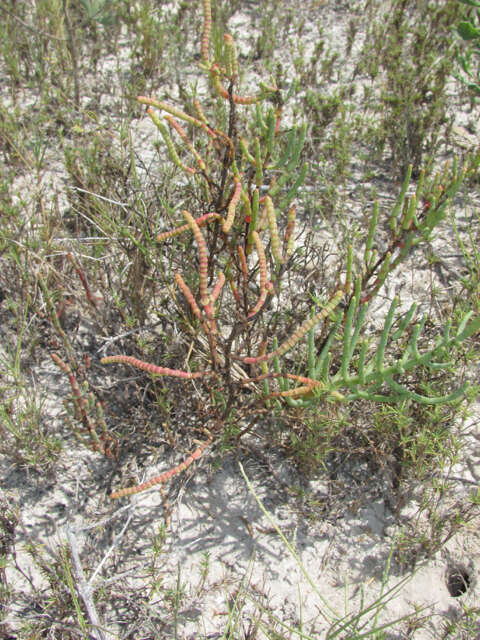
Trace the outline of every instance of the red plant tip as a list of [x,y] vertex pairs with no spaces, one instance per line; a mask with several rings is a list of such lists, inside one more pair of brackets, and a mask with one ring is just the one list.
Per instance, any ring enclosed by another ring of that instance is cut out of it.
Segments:
[[276,112],[275,134],[275,136],[277,136],[279,132],[280,128],[282,111],[281,112],[281,108],[278,108]]
[[224,233],[228,233],[232,227],[235,217],[236,208],[240,199],[242,187],[240,181],[236,178],[234,192],[229,203],[227,211],[227,216],[224,222],[222,228]]

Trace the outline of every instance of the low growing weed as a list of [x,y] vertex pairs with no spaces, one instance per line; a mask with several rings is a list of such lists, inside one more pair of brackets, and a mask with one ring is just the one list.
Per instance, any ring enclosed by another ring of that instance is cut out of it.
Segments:
[[391,160],[400,177],[404,175],[410,163],[417,172],[423,162],[431,163],[440,143],[439,133],[448,121],[446,91],[447,83],[454,67],[454,57],[451,53],[454,45],[451,31],[457,17],[458,4],[456,0],[444,0],[434,4],[422,0],[417,5],[415,15],[412,14],[410,3],[401,0],[391,3],[381,3],[380,11],[385,11],[383,16],[371,22],[355,74],[368,74],[380,87],[381,95],[378,101],[375,90],[366,102],[367,113],[373,112],[369,134],[381,155],[386,147],[391,151]]
[[[383,574],[378,597],[367,604],[362,594],[360,611],[348,611],[348,585],[345,583],[345,610],[344,615],[337,611],[325,600],[319,587],[308,572],[296,550],[294,542],[288,540],[281,530],[256,493],[241,464],[240,470],[250,492],[256,501],[261,511],[275,530],[285,547],[285,552],[291,555],[300,570],[303,577],[312,590],[312,597],[318,601],[317,607],[319,620],[328,627],[324,637],[329,640],[335,638],[350,638],[357,640],[364,638],[378,639],[386,637],[383,633],[402,622],[412,621],[418,617],[418,610],[393,621],[381,622],[381,615],[388,604],[408,581],[411,576],[401,579],[392,587],[386,586],[389,577],[392,554],[389,555]],[[259,620],[259,626],[268,638],[276,638],[291,637],[303,640],[312,640],[317,634],[303,628],[302,624],[294,626],[285,623],[256,601],[257,606],[268,619],[268,623]]]

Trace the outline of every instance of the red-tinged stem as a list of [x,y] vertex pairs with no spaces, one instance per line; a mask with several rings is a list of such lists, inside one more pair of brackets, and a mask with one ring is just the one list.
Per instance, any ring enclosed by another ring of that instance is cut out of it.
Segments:
[[[161,233],[156,236],[156,242],[162,242],[162,241],[180,234],[187,231],[191,228],[189,224],[186,224],[171,230]],[[215,212],[211,212],[199,217],[195,219],[195,221],[199,227],[204,225],[208,222],[221,218],[220,214]]]
[[57,365],[69,378],[72,389],[77,397],[81,396],[80,390],[77,383],[76,379],[73,374],[70,367],[62,360],[60,358],[56,353],[51,353],[51,358]]
[[243,278],[244,287],[247,287],[248,270],[246,258],[244,250],[242,246],[238,244],[237,250],[240,262],[240,265]]
[[[255,305],[248,313],[247,318],[249,319],[256,315],[265,303],[268,293],[267,289],[260,290],[260,294]],[[254,358],[254,360],[259,362],[263,359],[264,361],[268,358],[262,358],[258,359]]]
[[281,121],[282,111],[281,107],[278,107],[276,111],[276,117],[275,132],[275,136],[278,135],[280,129],[280,125]]
[[276,397],[280,396],[285,397],[292,397],[305,395],[306,393],[310,392],[316,387],[322,387],[326,386],[322,382],[313,379],[286,373],[275,373],[269,372],[258,376],[242,381],[242,385],[261,382],[262,380],[280,378],[286,378],[294,380],[298,382],[305,382],[304,386],[286,391],[276,392],[269,394],[268,397]]
[[116,363],[129,364],[137,368],[148,372],[154,375],[162,375],[182,378],[185,379],[190,379],[203,377],[209,373],[208,371],[190,372],[161,367],[150,363],[148,363],[133,357],[124,355],[118,355],[116,356],[111,356],[102,358],[100,363],[105,364]]
[[208,63],[209,59],[209,50],[210,34],[212,18],[211,15],[211,5],[210,0],[203,0],[203,19],[204,17],[203,27],[201,49],[201,54],[204,61]]
[[54,312],[56,319],[60,322],[63,313],[65,309],[65,304],[63,300],[61,300],[58,304]]
[[207,124],[207,120],[200,103],[196,98],[194,101],[193,99],[193,103],[195,110],[196,110],[200,120],[206,124]]
[[[213,84],[218,94],[226,100],[230,100],[230,96],[228,91],[222,84],[219,77],[220,71],[218,64],[215,63],[211,68],[212,78]],[[232,100],[237,104],[247,105],[254,104],[259,100],[256,96],[240,96],[236,94],[232,94]]]
[[214,319],[214,309],[210,302],[204,306],[204,310],[205,314],[207,317],[211,322],[211,326],[212,330],[215,326]]
[[195,316],[203,322],[202,314],[198,306],[190,289],[183,279],[179,273],[175,273],[174,278],[177,284],[182,291],[185,297],[189,303]]
[[309,386],[325,387],[324,383],[318,380],[306,377],[296,375],[296,374],[285,373],[285,374],[281,373],[279,377],[283,377],[291,379]]
[[226,219],[222,227],[224,233],[228,233],[230,230],[233,224],[235,216],[236,208],[240,199],[242,187],[240,182],[237,180],[235,187],[233,195],[228,206],[227,215]]
[[264,229],[267,225],[267,210],[265,204],[265,202],[266,196],[264,196],[259,199],[259,205],[262,204],[264,205],[258,217],[256,228],[260,231]]
[[195,174],[196,172],[194,169],[184,164],[177,153],[176,149],[167,129],[164,124],[156,114],[152,107],[148,107],[147,112],[160,132],[169,152],[171,158],[175,165],[184,171],[190,174]]
[[185,460],[180,464],[146,482],[133,487],[122,489],[112,493],[110,496],[113,499],[120,498],[142,492],[156,485],[165,483],[168,480],[175,475],[180,473],[188,468],[195,460],[199,459],[207,446],[211,443],[213,438],[211,437],[203,443]]
[[273,287],[272,283],[267,281],[267,269],[265,253],[260,237],[257,231],[252,231],[252,237],[256,247],[259,263],[260,287],[260,295],[255,305],[248,313],[247,317],[250,318],[254,316],[261,308],[265,302],[269,289],[270,291]]
[[234,284],[231,278],[229,280],[229,284],[233,295],[235,299],[238,304],[241,304],[241,299],[237,289]]
[[193,146],[187,135],[185,131],[177,121],[171,116],[167,115],[165,119],[177,132],[195,158],[201,169],[206,172],[206,164]]
[[219,295],[222,290],[225,283],[225,277],[224,272],[220,271],[218,280],[213,289],[212,288],[211,297],[212,303],[214,303],[217,299]]
[[75,269],[81,281],[86,293],[87,298],[90,304],[96,309],[97,307],[95,300],[92,295],[89,288],[86,278],[83,272],[74,260],[72,255],[70,252],[66,255]]
[[199,270],[200,290],[201,302],[204,307],[208,305],[210,301],[207,288],[208,259],[207,254],[207,247],[203,235],[193,217],[188,211],[184,210],[182,212],[194,235],[197,244],[199,256]]
[[325,389],[325,384],[322,382],[314,379],[296,375],[297,374],[280,374],[280,377],[282,377],[294,380],[298,382],[303,383],[303,386],[288,390],[279,392],[275,392],[269,395],[269,397],[294,397],[301,396],[305,395],[310,392],[315,388],[321,387]]
[[99,450],[98,443],[98,437],[95,430],[95,427],[88,415],[85,404],[85,400],[82,394],[75,376],[71,369],[55,352],[51,354],[52,359],[57,365],[68,377],[73,396],[74,404],[80,414],[81,421],[86,430],[89,432],[92,439],[92,447],[97,450]]

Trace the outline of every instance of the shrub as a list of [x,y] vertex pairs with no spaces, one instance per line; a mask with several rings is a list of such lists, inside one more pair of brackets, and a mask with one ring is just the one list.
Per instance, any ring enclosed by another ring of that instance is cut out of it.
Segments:
[[[435,371],[449,367],[448,353],[480,329],[480,319],[467,312],[455,327],[450,321],[427,348],[420,347],[426,316],[414,324],[417,302],[398,318],[399,299],[392,299],[379,340],[369,336],[365,324],[371,302],[416,245],[428,241],[446,214],[448,204],[466,179],[478,166],[478,157],[467,159],[461,169],[456,162],[429,179],[422,170],[414,192],[410,187],[412,169],[410,165],[395,205],[388,215],[388,237],[379,238],[379,203],[373,207],[362,250],[349,244],[345,264],[322,290],[309,297],[297,273],[302,237],[297,231],[296,201],[309,169],[301,154],[308,131],[307,124],[285,125],[282,94],[277,86],[260,82],[256,90],[240,91],[241,74],[233,38],[226,33],[222,41],[211,35],[211,1],[203,0],[204,12],[200,67],[207,77],[212,100],[194,100],[183,109],[157,98],[141,96],[137,98],[157,127],[178,177],[196,209],[172,208],[176,224],[156,235],[172,277],[168,288],[174,305],[171,321],[184,334],[186,350],[183,369],[154,364],[131,355],[120,354],[103,357],[102,364],[125,363],[154,375],[177,378],[187,385],[195,384],[210,411],[210,420],[202,426],[205,436],[185,462],[141,485],[112,493],[112,497],[127,496],[162,482],[191,465],[231,421],[253,420],[237,436],[249,430],[258,416],[279,410],[284,402],[299,409],[328,402],[340,404],[359,399],[383,403],[407,400],[428,405],[455,401],[465,392],[467,384],[441,396],[426,396],[416,391],[410,375],[420,366]],[[192,237],[196,252],[182,250],[179,239]]]

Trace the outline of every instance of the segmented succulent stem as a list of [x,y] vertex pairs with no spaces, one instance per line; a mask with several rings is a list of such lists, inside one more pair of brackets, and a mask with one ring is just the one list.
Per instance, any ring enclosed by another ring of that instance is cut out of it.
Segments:
[[260,286],[260,294],[254,307],[249,312],[247,316],[249,318],[253,317],[261,308],[265,302],[268,292],[272,288],[272,284],[268,282],[266,258],[263,246],[259,234],[255,231],[253,231],[252,236],[256,247],[259,264]]
[[203,321],[202,313],[196,302],[194,297],[189,287],[184,281],[182,277],[179,273],[175,273],[174,277],[177,284],[182,291],[185,297],[189,303],[195,316],[199,319]]
[[283,261],[280,250],[280,243],[276,219],[273,202],[269,196],[266,196],[265,200],[265,204],[268,223],[271,239],[271,244],[272,252],[277,268]]
[[203,27],[201,47],[201,55],[204,62],[208,63],[209,59],[209,51],[210,35],[212,19],[211,12],[211,5],[210,0],[203,0]]
[[191,379],[203,377],[210,372],[206,371],[190,372],[162,367],[137,359],[137,358],[125,355],[117,355],[115,356],[109,356],[101,359],[101,364],[109,364],[113,363],[128,364],[134,367],[145,371],[153,375],[171,376],[186,379]]
[[283,252],[285,262],[292,255],[294,247],[294,233],[296,221],[296,208],[293,204],[289,209],[287,216],[287,224],[284,236],[283,243]]
[[175,148],[175,146],[169,134],[167,129],[155,113],[151,107],[147,108],[147,112],[156,126],[159,130],[163,138],[168,150],[170,156],[174,164],[187,173],[194,174],[195,172],[194,168],[189,167],[182,162]]
[[195,110],[197,113],[199,120],[205,124],[207,124],[207,120],[201,105],[199,101],[195,99],[194,98],[193,103]]
[[[88,432],[90,440],[87,443],[82,436],[71,423],[72,430],[77,437],[85,444],[89,446],[95,451],[101,452],[109,458],[116,457],[118,449],[118,442],[109,432],[103,416],[101,404],[96,399],[93,393],[87,394],[88,401],[84,398],[89,388],[86,382],[83,394],[78,384],[76,377],[71,369],[56,353],[52,353],[51,356],[56,365],[67,375],[72,391],[71,399],[73,404],[73,412],[75,419],[82,423],[84,431]],[[95,409],[96,415],[96,421],[93,421],[90,417],[88,412]],[[100,438],[96,431],[97,424],[101,426],[102,433]]]
[[[212,80],[213,85],[218,94],[227,101],[230,97],[229,93],[222,84],[220,78],[220,69],[217,63],[214,63],[210,68]],[[259,98],[255,96],[241,96],[237,94],[233,93],[232,95],[232,99],[236,104],[247,105],[253,104],[257,102]]]
[[266,142],[268,155],[271,156],[274,150],[275,137],[276,133],[276,112],[273,107],[268,111],[267,118],[267,138]]
[[212,304],[216,301],[220,294],[222,290],[226,280],[225,275],[221,270],[219,273],[219,277],[215,285],[212,290],[210,298],[211,298]]
[[417,200],[415,195],[412,195],[410,199],[406,198],[405,205],[400,223],[402,231],[406,231],[411,228],[414,219],[417,206]]
[[222,227],[224,233],[228,233],[233,225],[234,220],[237,206],[240,199],[242,188],[240,181],[236,181],[235,189],[227,209],[227,216],[225,221]]
[[[266,288],[260,290],[260,294],[255,305],[249,312],[247,316],[249,319],[256,315],[258,312],[263,306],[266,300],[268,293],[268,289]],[[262,358],[265,360],[268,358]]]
[[283,355],[299,342],[308,332],[312,327],[330,314],[340,302],[344,294],[343,290],[338,290],[324,309],[307,320],[299,327],[296,332],[274,351],[259,357],[247,357],[242,359],[245,364],[257,364],[264,360],[269,360],[275,356],[279,357]]
[[296,196],[299,189],[303,184],[305,180],[309,166],[306,162],[302,167],[295,182],[288,192],[284,199],[280,202],[279,206],[279,210],[285,210]]
[[246,255],[250,255],[252,250],[253,242],[253,231],[257,230],[258,222],[259,194],[259,190],[257,187],[253,192],[251,203],[251,218],[248,230],[248,234],[246,250]]
[[250,154],[248,146],[248,142],[244,139],[241,137],[238,138],[243,157],[250,163],[255,166],[255,158]]
[[266,288],[267,283],[268,279],[267,272],[267,266],[265,253],[263,245],[258,232],[254,231],[252,235],[255,245],[258,257],[259,265],[260,289],[262,290]]
[[235,45],[232,37],[228,34],[224,34],[225,52],[226,73],[228,78],[234,83],[236,83],[238,76],[238,63],[235,49]]
[[237,304],[241,305],[241,297],[233,281],[233,278],[230,276],[228,281],[230,286],[230,288]]
[[[161,242],[167,239],[174,237],[191,229],[190,225],[188,223],[183,225],[172,230],[160,233],[156,237],[156,242]],[[212,212],[204,215],[200,217],[195,219],[196,224],[200,227],[204,225],[208,222],[218,219],[221,219],[221,217],[218,213]]]
[[209,298],[207,288],[207,282],[208,260],[206,244],[200,229],[192,215],[187,211],[183,209],[182,213],[190,227],[194,235],[197,244],[199,256],[199,270],[200,290],[201,302],[203,307],[207,307],[209,304]]
[[239,257],[240,262],[240,266],[242,274],[244,287],[246,287],[247,283],[248,275],[248,270],[246,258],[245,253],[242,246],[238,244],[237,248],[237,252]]
[[173,129],[174,128],[182,139],[185,144],[195,158],[202,171],[206,171],[207,170],[205,162],[203,160],[192,144],[183,128],[172,116],[168,115],[164,117]]
[[277,356],[282,356],[288,351],[307,334],[309,330],[325,318],[337,307],[344,295],[343,290],[338,290],[326,306],[321,311],[305,321],[294,334],[279,347],[277,351]]
[[55,353],[51,353],[51,358],[60,369],[67,375],[72,391],[72,397],[77,418],[80,419],[84,426],[90,433],[94,441],[97,442],[98,438],[93,424],[88,414],[85,400],[78,384],[76,377],[69,366]]
[[92,294],[88,285],[86,277],[82,269],[78,266],[71,253],[68,251],[67,257],[73,266],[79,277],[86,294],[88,302],[95,308],[97,308],[97,305],[95,299]]
[[200,128],[205,131],[214,138],[216,137],[216,133],[211,129],[208,126],[205,122],[187,114],[181,110],[166,103],[146,96],[138,96],[137,101],[143,104],[158,108],[163,110],[179,119],[187,122],[198,128]]
[[115,499],[133,495],[144,491],[152,487],[166,482],[171,478],[187,469],[191,464],[200,458],[207,446],[211,443],[213,438],[211,437],[204,442],[188,457],[180,464],[161,474],[155,477],[150,480],[135,486],[123,489],[113,492],[110,496],[110,498]]

